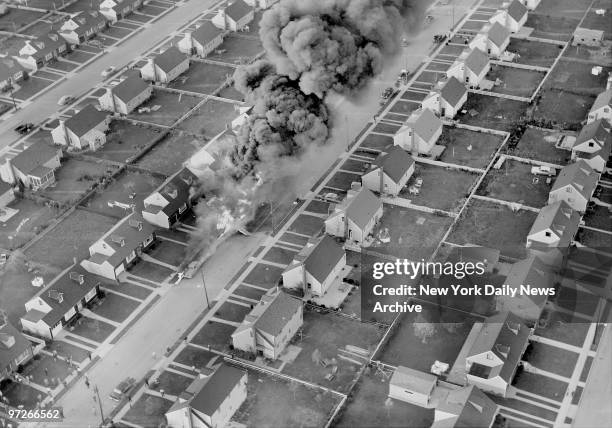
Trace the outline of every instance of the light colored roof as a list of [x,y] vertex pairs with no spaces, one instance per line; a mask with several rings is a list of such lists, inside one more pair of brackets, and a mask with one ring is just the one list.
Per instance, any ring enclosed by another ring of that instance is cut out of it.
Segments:
[[528,10],[525,5],[524,5],[518,0],[514,0],[507,6],[507,11],[508,15],[516,21],[520,21],[528,12]]
[[325,235],[316,245],[312,247],[304,261],[305,268],[312,276],[320,282],[322,282],[327,278],[334,268],[343,257],[345,253],[342,247],[330,235]]
[[238,21],[245,16],[250,12],[253,11],[253,8],[245,3],[243,0],[236,0],[230,5],[225,9],[226,14],[234,20],[234,21]]
[[364,228],[370,221],[378,210],[382,207],[382,203],[379,198],[374,195],[371,191],[363,187],[359,192],[359,193],[347,201],[345,215],[359,227]]
[[464,61],[466,68],[467,68],[477,75],[479,75],[487,66],[489,62],[489,59],[486,53],[481,50],[477,48],[473,48],[468,54]]
[[572,164],[565,166],[560,172],[560,173],[552,187],[551,192],[561,189],[569,185],[573,186],[581,194],[587,199],[589,199],[598,182],[597,174],[584,160],[580,160]]
[[575,211],[564,201],[557,202],[546,206],[541,209],[528,235],[529,236],[549,229],[559,236],[561,240],[558,247],[564,247],[569,244],[577,232],[580,221],[580,215]]
[[450,391],[446,397],[440,401],[436,409],[449,414],[455,415],[455,417],[440,419],[432,423],[431,428],[489,428],[493,422],[497,411],[497,404],[475,386],[471,385],[462,388]]
[[467,92],[467,89],[463,83],[453,76],[449,78],[442,88],[440,93],[442,98],[452,106],[456,106],[463,97]]
[[[526,259],[518,261],[512,265],[506,279],[505,283],[513,287],[519,287],[522,285],[531,285],[532,288],[544,289],[553,286],[552,282],[553,278],[549,267],[542,262],[538,257],[531,255]],[[529,299],[538,307],[542,307],[546,301],[546,295],[528,295]]]
[[592,122],[585,125],[581,130],[574,143],[574,147],[587,141],[593,139],[602,144],[606,139],[610,137],[609,125],[606,121],[602,119],[597,120]]
[[496,22],[488,29],[487,35],[490,41],[499,47],[503,45],[510,37],[510,31],[505,27],[498,22]]
[[398,146],[395,146],[386,153],[380,154],[375,160],[373,164],[373,169],[377,169],[382,167],[384,173],[395,182],[398,183],[408,170],[415,163],[412,157],[405,150]]
[[179,50],[176,46],[172,46],[164,51],[164,52],[156,56],[154,60],[156,65],[160,67],[163,71],[167,73],[173,70],[184,62],[189,60],[187,56],[181,52]]
[[599,94],[596,99],[590,110],[590,111],[594,111],[599,109],[603,107],[612,107],[612,88],[609,89]]
[[215,26],[209,21],[204,21],[191,35],[193,39],[199,42],[200,44],[205,45],[211,41],[224,32]]
[[414,133],[424,140],[428,142],[432,139],[435,134],[442,126],[441,121],[430,109],[427,108],[423,109],[419,109],[412,113],[407,122],[407,126],[412,127]]
[[213,415],[219,408],[233,390],[240,382],[242,378],[246,375],[246,371],[237,368],[226,364],[221,364],[215,372],[206,379],[201,388],[191,399],[189,403],[190,407],[209,416]]
[[76,134],[79,138],[107,119],[107,112],[98,111],[93,105],[89,104],[65,122],[66,127]]
[[597,157],[601,157],[605,162],[608,160],[612,150],[612,138],[609,137],[604,141],[602,147],[601,145],[599,149],[592,153],[588,153],[582,152],[578,153],[578,159],[592,159]]
[[405,389],[428,395],[431,393],[437,382],[437,376],[402,366],[398,366],[391,377],[390,384]]

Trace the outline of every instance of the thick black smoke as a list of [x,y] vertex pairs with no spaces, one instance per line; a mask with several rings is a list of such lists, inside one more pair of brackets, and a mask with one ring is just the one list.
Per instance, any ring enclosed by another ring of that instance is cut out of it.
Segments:
[[330,117],[324,101],[328,92],[333,91],[342,94],[352,94],[365,86],[371,78],[381,71],[385,57],[397,51],[402,33],[410,30],[422,14],[422,0],[282,0],[264,13],[260,23],[260,37],[266,52],[266,60],[237,70],[234,76],[236,88],[242,92],[247,100],[255,105],[254,113],[239,133],[236,146],[231,159],[236,168],[235,177],[240,178],[252,172],[258,162],[293,154],[314,143],[324,143],[329,135]]

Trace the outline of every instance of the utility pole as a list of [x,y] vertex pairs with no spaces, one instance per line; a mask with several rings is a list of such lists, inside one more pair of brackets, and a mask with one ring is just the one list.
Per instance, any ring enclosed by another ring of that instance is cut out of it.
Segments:
[[99,390],[96,384],[95,386],[94,384],[93,389],[96,395],[94,397],[94,402],[96,397],[99,405],[101,420],[103,426],[105,422],[105,421],[102,404],[100,397]]
[[18,109],[17,105],[14,98],[13,91],[14,87],[13,89],[12,81],[10,84],[10,92],[12,103],[13,101],[14,110],[17,111]]
[[206,286],[205,281],[204,275],[203,268],[201,268],[200,271],[202,282],[202,287],[203,287],[206,300],[207,309],[210,309],[210,304]]

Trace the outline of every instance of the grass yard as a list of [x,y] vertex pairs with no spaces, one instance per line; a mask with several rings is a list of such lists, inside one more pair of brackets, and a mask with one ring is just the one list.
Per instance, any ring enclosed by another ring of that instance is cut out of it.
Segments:
[[259,38],[247,39],[243,37],[237,37],[230,35],[225,37],[223,42],[215,51],[210,54],[207,58],[214,60],[231,64],[244,64],[252,60],[255,56],[263,51],[263,47]]
[[194,153],[204,145],[203,141],[180,131],[174,131],[161,141],[151,150],[137,162],[138,166],[150,171],[164,174],[170,176],[180,169],[185,161]]
[[557,64],[548,77],[544,85],[545,89],[554,89],[566,91],[579,95],[589,95],[596,96],[606,88],[607,77],[609,72],[612,71],[612,67],[604,67],[602,72],[596,76],[591,73],[592,64],[562,59]]
[[353,395],[336,426],[350,428],[362,426],[367,427],[381,426],[388,427],[428,427],[434,422],[434,409],[428,409],[398,400],[388,398],[388,388],[389,377],[382,377],[379,373],[367,368],[366,373],[360,380]]
[[8,12],[0,17],[0,31],[15,32],[20,32],[20,28],[41,18],[46,13],[42,12],[9,7]]
[[587,229],[580,228],[576,239],[584,245],[591,248],[596,249],[602,249],[606,251],[610,252],[611,245],[611,241],[610,234],[605,233]]
[[232,325],[227,324],[214,321],[208,321],[192,339],[191,342],[198,345],[205,346],[209,346],[214,349],[221,351],[229,351],[229,345],[231,342],[231,334],[235,331],[236,327]]
[[[599,15],[594,11],[598,8],[594,8],[590,9],[583,21],[582,26],[589,29],[600,30],[604,31],[604,39],[608,40],[612,39],[612,29],[611,29],[609,17],[605,15]],[[610,10],[608,7],[608,14]]]
[[590,324],[585,322],[584,318],[578,318],[565,313],[545,309],[534,334],[568,344],[575,346],[582,347],[586,337]]
[[517,388],[560,402],[562,401],[568,385],[567,383],[542,375],[522,371],[516,375],[513,381],[513,385]]
[[116,223],[116,219],[83,210],[77,209],[28,249],[25,254],[28,259],[64,269],[73,263],[74,256],[78,260],[89,257],[89,246],[96,241]]
[[[445,211],[456,212],[463,203],[478,178],[477,174],[456,169],[448,168],[422,163],[417,163],[415,167],[415,172],[407,184],[402,190],[400,196],[411,200],[411,203]],[[422,178],[423,182],[420,191],[419,195],[410,195],[408,188],[413,184],[417,177]]]
[[570,152],[565,150],[559,149],[555,147],[555,143],[562,134],[558,131],[528,127],[518,143],[513,149],[508,150],[508,153],[515,156],[561,165],[566,165],[570,157]]
[[185,259],[187,247],[183,245],[177,244],[173,242],[164,240],[160,240],[154,248],[148,252],[148,255],[156,259],[169,264],[173,266],[179,266]]
[[75,369],[68,364],[68,363],[60,359],[55,359],[51,356],[44,354],[40,354],[24,366],[24,369],[22,375],[27,376],[31,376],[33,382],[44,387],[49,386],[53,388],[57,386],[63,380]]
[[26,199],[18,199],[8,205],[8,207],[20,211],[5,222],[0,222],[0,248],[5,248],[11,250],[18,249],[37,235],[48,226],[59,213],[57,208],[37,204],[33,201]]
[[[347,345],[356,346],[372,352],[384,333],[383,329],[375,325],[347,319],[331,313],[322,314],[305,309],[304,314],[303,334],[295,337],[292,342],[295,346],[302,348],[295,361],[286,365],[282,372],[285,374],[330,388],[340,392],[345,392],[356,376],[359,365],[346,360],[339,357]],[[332,366],[323,367],[318,361],[335,359],[338,367],[335,378],[330,381],[324,377],[332,371]]]
[[373,149],[381,151],[392,146],[393,146],[393,136],[375,134],[369,133],[365,138],[360,145],[360,147],[365,148]]
[[69,61],[76,62],[80,64],[82,64],[86,62],[95,56],[95,53],[81,49],[76,49],[64,56],[65,59]]
[[269,261],[283,265],[288,265],[293,259],[297,253],[297,251],[291,251],[287,249],[279,247],[273,247],[264,255],[263,259]]
[[219,92],[218,95],[220,97],[238,101],[244,101],[244,96],[241,92],[236,89],[235,89],[233,85],[229,85],[231,86],[226,87]]
[[214,94],[217,89],[227,80],[233,75],[235,69],[231,67],[214,64],[205,63],[197,61],[191,61],[189,69],[175,80],[169,84],[169,87],[194,92],[205,94]]
[[80,363],[84,361],[89,357],[89,351],[77,346],[57,339],[52,341],[47,345],[45,349],[49,352],[56,352],[58,356],[61,356],[65,358],[71,359],[75,362]]
[[189,367],[194,367],[201,370],[205,368],[213,359],[218,359],[220,358],[218,354],[197,348],[193,346],[187,346],[178,354],[174,361],[180,364],[185,365]]
[[158,137],[162,128],[148,127],[133,124],[127,121],[115,120],[110,123],[110,132],[107,136],[107,142],[98,150],[89,154],[92,156],[117,162],[126,162],[145,148],[150,142]]
[[560,55],[564,44],[554,44],[515,38],[511,38],[507,50],[518,55],[516,63],[544,67],[551,67],[555,59]]
[[552,125],[560,126],[563,129],[579,130],[582,122],[586,118],[591,107],[596,97],[592,95],[577,94],[571,91],[567,91],[554,89],[543,90],[537,98],[537,103],[534,114],[534,117],[539,120],[548,122]]
[[354,182],[360,183],[361,179],[361,174],[356,174],[340,171],[339,171],[326,182],[325,187],[330,188],[334,190],[339,190],[345,192],[349,190]]
[[134,265],[128,269],[129,273],[142,277],[156,283],[160,283],[173,274],[172,270],[160,265],[143,260],[140,260]]
[[126,298],[114,293],[106,293],[106,295],[97,302],[95,307],[91,311],[100,316],[111,320],[112,321],[120,323],[124,321],[137,309],[141,302],[132,299]]
[[542,0],[537,9],[537,13],[550,16],[559,16],[563,17],[566,16],[578,19],[581,18],[592,2],[591,0]]
[[66,329],[73,335],[81,336],[93,341],[100,343],[104,342],[114,331],[115,327],[112,325],[102,321],[84,316],[82,316],[71,326]]
[[214,316],[218,318],[233,322],[241,323],[247,315],[251,310],[250,306],[246,306],[226,301],[219,309]]
[[271,288],[277,284],[282,275],[283,269],[274,266],[263,264],[257,264],[251,271],[244,280],[245,283],[265,288],[267,289]]
[[235,425],[263,428],[290,427],[323,427],[340,401],[340,396],[321,389],[310,388],[300,383],[287,381],[282,378],[270,376],[253,370],[248,370],[247,397],[245,401],[231,418]]
[[53,83],[53,81],[38,78],[34,76],[30,76],[25,80],[20,83],[20,89],[19,89],[13,93],[14,98],[18,100],[26,100],[31,97],[35,95]]
[[583,218],[587,226],[593,227],[612,232],[612,213],[609,208],[596,205],[594,208],[588,210]]
[[573,32],[579,23],[580,19],[570,18],[563,16],[558,17],[533,13],[529,13],[525,26],[534,28],[534,31],[529,35],[532,37],[563,41],[568,41],[571,39]]
[[164,90],[154,89],[152,97],[140,106],[152,108],[158,105],[162,107],[155,111],[138,113],[137,110],[131,113],[128,117],[138,120],[165,126],[170,126],[200,102],[201,98],[195,96],[180,94]]
[[238,112],[234,104],[216,100],[208,100],[194,112],[183,122],[179,126],[179,128],[204,139],[211,139],[225,129],[226,125],[230,125],[232,120],[238,116]]
[[297,218],[291,225],[289,228],[289,231],[308,236],[313,236],[319,233],[323,229],[324,225],[324,221],[322,218],[304,214],[300,214]]
[[452,127],[444,126],[442,134],[437,143],[447,147],[439,159],[440,161],[477,168],[484,168],[489,164],[497,150],[503,141],[503,137],[493,134]]
[[539,369],[554,373],[571,379],[578,358],[578,354],[561,348],[546,344],[537,342],[531,342],[531,350],[527,361],[532,365]]
[[264,290],[256,289],[258,288],[251,287],[245,284],[241,284],[234,292],[233,294],[234,296],[247,298],[259,301],[265,292]]
[[427,259],[433,252],[452,222],[451,218],[444,215],[438,215],[392,205],[385,205],[383,215],[380,222],[374,231],[374,237],[379,236],[379,232],[386,229],[389,233],[391,241],[387,243],[376,241],[369,250],[417,261],[422,258]]
[[122,419],[129,423],[144,427],[156,427],[166,423],[165,414],[172,405],[174,403],[167,399],[151,395],[145,393],[138,399],[124,415]]
[[153,386],[152,384],[152,389],[159,391],[162,390],[166,393],[171,395],[178,396],[195,380],[190,377],[181,375],[175,372],[163,371],[156,379],[160,382]]
[[535,212],[524,210],[513,212],[507,206],[480,200],[472,200],[454,227],[447,240],[452,243],[461,245],[466,244],[480,245],[490,248],[499,249],[503,255],[516,258],[523,258],[526,253],[525,247],[526,237],[537,216]]
[[515,124],[525,115],[528,107],[528,103],[480,94],[469,94],[468,99],[463,109],[467,111],[474,110],[478,113],[474,117],[469,113],[459,114],[457,118],[459,122],[474,126],[504,131],[509,131],[514,128]]
[[493,86],[492,92],[528,98],[532,96],[539,84],[545,78],[545,73],[543,72],[528,70],[517,68],[492,64],[489,72],[486,77],[489,80],[496,81],[498,78],[502,83],[498,86]]
[[500,169],[491,169],[485,177],[477,191],[478,195],[485,196],[509,202],[515,202],[535,208],[541,208],[548,203],[548,195],[552,185],[547,184],[544,177],[538,177],[530,173],[532,165],[511,159],[506,159]]
[[420,105],[419,103],[410,101],[404,101],[399,98],[393,105],[389,111],[393,113],[396,113],[408,116],[414,111],[418,109]]

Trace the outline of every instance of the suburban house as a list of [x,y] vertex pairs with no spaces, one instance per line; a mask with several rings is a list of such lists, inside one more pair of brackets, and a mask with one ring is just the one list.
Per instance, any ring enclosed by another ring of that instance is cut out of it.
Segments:
[[144,0],[103,0],[99,5],[100,13],[106,17],[111,23],[114,23],[130,14],[142,6]]
[[7,206],[15,200],[15,196],[13,186],[0,180],[0,211]]
[[181,217],[192,205],[192,200],[194,193],[194,187],[197,181],[197,177],[187,168],[183,168],[169,178],[144,200],[144,208],[142,212],[142,217],[148,222],[156,226],[168,229],[178,222]]
[[604,39],[604,30],[591,29],[583,27],[577,27],[574,31],[572,41],[572,45],[599,46],[603,43]]
[[100,13],[96,11],[83,11],[71,17],[65,21],[60,28],[59,33],[71,47],[77,46],[86,41],[94,37],[106,27],[107,23],[106,18]]
[[15,60],[7,57],[3,58],[0,58],[0,92],[8,89],[24,79],[27,75],[26,69]]
[[52,137],[55,144],[72,147],[79,150],[86,149],[96,150],[106,143],[106,133],[109,129],[110,120],[107,112],[99,111],[91,104],[85,107],[73,116],[67,120],[59,119],[59,124],[51,132]]
[[304,248],[297,254],[293,260],[286,268],[282,274],[284,288],[303,290],[304,295],[311,294],[317,296],[321,296],[325,294],[334,281],[343,281],[340,277],[342,270],[346,265],[346,254],[342,246],[337,243],[333,237],[327,235],[312,242],[308,242]]
[[381,218],[383,213],[383,205],[381,200],[372,193],[369,189],[363,188],[359,189],[350,189],[347,194],[345,199],[339,204],[329,207],[334,210],[326,221],[325,219],[325,229],[326,233],[359,243],[364,243],[368,236],[372,233],[375,226]]
[[232,120],[231,125],[232,130],[236,131],[240,128],[246,123],[247,123],[252,112],[254,108],[254,106],[245,105],[247,106],[236,106],[239,114],[236,118]]
[[517,294],[515,297],[505,296],[498,297],[497,302],[498,311],[510,311],[524,320],[531,322],[535,322],[540,318],[543,308],[547,300],[546,289],[554,286],[554,275],[550,266],[537,256],[532,254],[525,259],[516,262],[511,266],[504,283],[512,287],[519,288],[523,285],[530,285],[532,289],[538,289],[543,292],[530,295],[526,294]]
[[478,87],[490,70],[490,64],[488,56],[485,52],[479,49],[465,49],[446,72],[448,78],[454,77],[458,80],[467,84],[471,87]]
[[9,322],[6,314],[2,313],[0,315],[0,381],[10,377],[14,372],[18,371],[20,365],[23,365],[33,358],[33,350],[32,343],[18,330]]
[[539,4],[540,4],[541,0],[520,0],[521,3],[529,10],[535,10]]
[[81,266],[87,271],[112,280],[118,280],[120,274],[126,271],[128,267],[137,262],[140,255],[154,244],[156,237],[155,228],[147,223],[138,213],[132,213],[121,220],[116,224],[97,241],[89,247],[90,258],[81,261]]
[[243,0],[237,0],[228,6],[219,10],[217,14],[212,19],[212,23],[221,30],[240,31],[244,30],[254,18],[254,8],[245,3]]
[[205,57],[219,47],[223,42],[225,31],[218,28],[209,21],[204,21],[195,31],[185,33],[184,38],[177,43],[178,49],[182,52],[189,55],[196,55],[200,57]]
[[426,155],[431,154],[436,142],[442,133],[443,125],[442,121],[429,108],[419,108],[413,112],[402,127],[398,130],[394,136],[394,145],[399,146],[406,151],[416,154]]
[[561,200],[565,201],[572,209],[581,213],[585,213],[587,205],[597,186],[599,174],[583,160],[581,158],[576,162],[568,165],[562,168],[549,193],[548,205]]
[[4,163],[0,164],[0,176],[2,180],[10,184],[17,184],[35,191],[39,189],[43,189],[56,182],[54,172],[60,165],[60,160],[62,156],[62,149],[42,143],[38,143],[25,148],[13,158],[5,157]]
[[518,32],[523,26],[527,20],[528,16],[528,8],[518,0],[514,0],[503,3],[502,7],[489,19],[490,24],[497,22],[507,28],[513,33]]
[[430,428],[490,428],[494,423],[498,410],[498,405],[485,394],[475,386],[471,385],[456,389],[450,390],[444,398],[440,400],[435,409],[434,421]]
[[402,366],[398,366],[395,370],[389,382],[389,391],[388,396],[394,399],[424,407],[429,407],[433,391],[437,384],[437,376]]
[[209,377],[197,377],[178,398],[165,414],[167,423],[170,428],[181,428],[185,427],[196,428],[222,428],[226,426],[235,412],[240,407],[247,397],[247,371],[222,363]]
[[492,316],[481,322],[475,322],[469,336],[473,341],[465,359],[467,384],[476,386],[483,391],[488,392],[505,397],[511,384],[524,352],[528,344],[528,340],[532,332],[523,319],[511,312],[507,311]]
[[540,210],[537,217],[528,234],[527,239],[526,247],[535,250],[544,250],[552,248],[565,249],[571,244],[578,230],[581,219],[580,215],[575,211],[564,201],[560,201],[544,207]]
[[592,168],[598,172],[603,172],[609,159],[612,140],[612,136],[610,133],[610,123],[603,119],[598,119],[585,125],[577,137],[572,148],[572,159],[582,159]]
[[402,147],[395,146],[386,153],[381,153],[373,162],[369,170],[361,177],[362,185],[367,188],[375,192],[382,194],[397,196],[405,186],[415,170],[415,163],[412,157]]
[[274,287],[263,295],[260,301],[245,318],[232,334],[232,343],[234,348],[240,350],[260,355],[270,359],[275,360],[279,357],[288,343],[301,327],[303,323],[303,306],[301,301]]
[[21,322],[23,330],[36,336],[52,340],[86,305],[94,300],[100,293],[100,281],[77,265],[74,265],[60,274],[47,286],[41,290],[25,304],[26,314],[21,318]]
[[102,109],[119,114],[126,115],[130,113],[136,108],[152,96],[152,88],[148,83],[141,79],[138,74],[132,74],[117,85],[106,89],[106,93],[100,96],[98,100]]
[[589,123],[595,121],[599,119],[604,119],[610,124],[612,124],[612,88],[611,88],[599,94],[591,108],[589,112],[587,122]]
[[473,39],[469,44],[470,49],[478,49],[487,53],[490,57],[497,58],[501,56],[509,44],[510,40],[510,32],[508,29],[498,22],[493,22],[495,23],[485,25]]
[[455,77],[451,77],[443,82],[439,82],[436,86],[421,103],[421,108],[431,110],[436,114],[450,119],[454,118],[467,100],[468,91],[464,84]]
[[165,84],[170,82],[189,69],[190,62],[188,57],[175,46],[173,46],[153,58],[149,58],[146,64],[140,69],[141,75],[144,80]]
[[41,67],[58,57],[66,53],[68,48],[65,39],[58,34],[52,32],[38,37],[33,40],[27,39],[23,40],[23,45],[18,51],[18,55],[12,57],[31,72],[37,71]]

